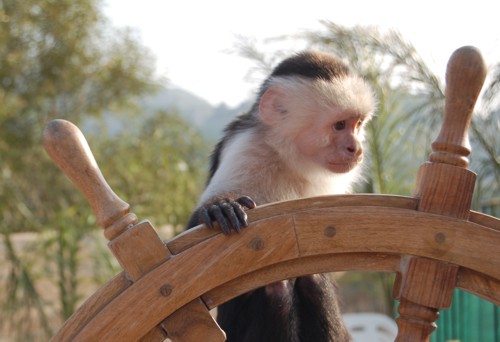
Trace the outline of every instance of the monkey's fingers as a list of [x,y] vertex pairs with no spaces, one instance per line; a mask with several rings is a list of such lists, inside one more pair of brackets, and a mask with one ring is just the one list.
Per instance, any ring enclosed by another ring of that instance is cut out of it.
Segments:
[[236,213],[238,211],[236,206],[240,206],[235,201],[228,199],[227,199],[223,202],[222,202],[220,206],[226,218],[229,219],[233,229],[237,232],[240,232],[242,228],[239,217]]
[[237,217],[239,222],[241,222],[241,224],[243,227],[247,227],[249,225],[248,220],[248,218],[246,212],[240,207],[236,209],[235,208],[234,212]]
[[224,234],[229,234],[231,233],[231,229],[228,224],[227,220],[223,213],[222,209],[217,205],[211,205],[209,209],[209,214],[217,221],[221,228]]
[[256,207],[256,203],[248,196],[242,196],[235,200],[238,202],[238,203],[248,208],[249,209],[253,209]]
[[213,225],[212,223],[213,219],[210,215],[208,208],[204,207],[201,207],[199,213],[199,218],[200,222],[205,224],[208,227],[212,229],[213,229]]
[[[243,227],[247,227],[249,224],[247,215],[244,209],[240,203],[234,200],[229,200],[230,205],[231,204],[235,218],[240,224]],[[248,196],[247,198],[253,203],[253,202]]]

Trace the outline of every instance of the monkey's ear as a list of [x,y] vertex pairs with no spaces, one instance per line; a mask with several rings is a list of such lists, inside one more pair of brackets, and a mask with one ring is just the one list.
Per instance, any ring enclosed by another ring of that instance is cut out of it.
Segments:
[[286,102],[285,96],[286,97],[284,90],[272,86],[267,89],[261,97],[259,104],[259,111],[258,115],[263,122],[268,125],[274,125],[281,121],[286,114],[286,109],[284,105]]

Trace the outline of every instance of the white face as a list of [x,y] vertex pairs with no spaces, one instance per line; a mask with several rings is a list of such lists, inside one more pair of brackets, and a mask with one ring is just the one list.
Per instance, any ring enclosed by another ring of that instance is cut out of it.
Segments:
[[283,152],[282,156],[296,164],[315,166],[333,173],[343,174],[352,170],[362,161],[363,153],[361,144],[364,136],[364,124],[369,120],[373,107],[373,98],[369,90],[361,83],[349,78],[344,83],[340,80],[333,82],[313,82],[301,80],[296,82],[287,80],[277,86],[271,86],[262,96],[259,108],[259,116],[262,121],[269,129],[268,139],[274,141],[273,146]]
[[293,141],[298,151],[302,156],[319,165],[323,168],[334,173],[347,173],[356,167],[363,160],[363,152],[361,144],[363,131],[364,115],[350,111],[332,109],[328,112],[324,111],[314,113],[309,124],[303,127]]

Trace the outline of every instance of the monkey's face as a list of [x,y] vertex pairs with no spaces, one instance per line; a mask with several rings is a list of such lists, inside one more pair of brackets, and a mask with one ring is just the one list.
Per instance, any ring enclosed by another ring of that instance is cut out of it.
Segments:
[[305,170],[313,169],[338,173],[348,173],[362,162],[363,154],[361,143],[363,139],[363,124],[370,118],[372,110],[372,98],[367,94],[361,97],[360,102],[352,89],[344,89],[341,81],[331,84],[320,82],[303,84],[301,80],[298,84],[293,83],[287,87],[272,86],[262,95],[259,108],[259,118],[266,127],[267,131],[266,135],[268,143],[277,150],[285,161]]
[[305,125],[294,141],[296,145],[297,150],[302,157],[307,159],[322,168],[334,173],[347,173],[356,167],[363,160],[363,150],[361,144],[363,137],[363,126],[364,116],[354,112],[334,110],[333,113],[316,113],[313,120],[309,124]]

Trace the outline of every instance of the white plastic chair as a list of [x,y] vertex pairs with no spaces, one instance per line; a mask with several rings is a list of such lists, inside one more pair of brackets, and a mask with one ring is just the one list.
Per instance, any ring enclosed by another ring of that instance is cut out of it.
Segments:
[[380,313],[350,313],[342,315],[347,327],[351,334],[354,342],[393,342],[397,334],[398,329],[396,322],[392,319],[385,315]]

